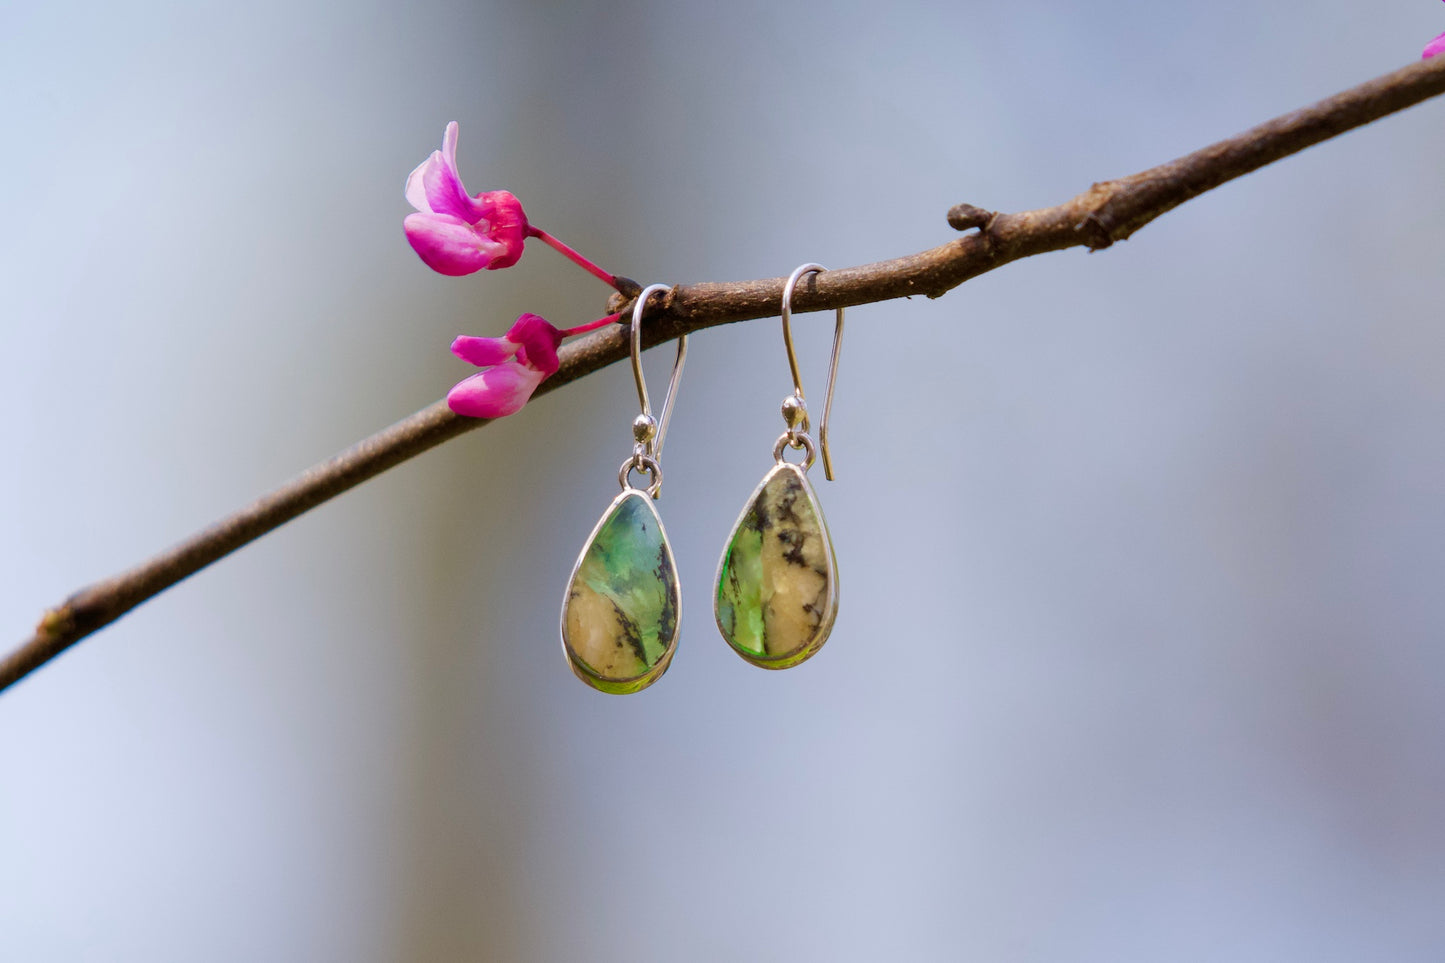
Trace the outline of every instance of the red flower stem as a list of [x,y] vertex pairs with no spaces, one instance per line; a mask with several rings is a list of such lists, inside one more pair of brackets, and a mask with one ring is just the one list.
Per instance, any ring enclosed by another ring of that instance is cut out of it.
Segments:
[[552,247],[573,262],[615,289],[618,288],[616,276],[608,273],[574,249],[547,232],[533,225],[529,225],[527,229],[528,236],[535,237]]
[[593,331],[619,322],[622,317],[621,313],[610,315],[588,323],[571,328],[565,329],[560,332],[563,337],[569,337]]

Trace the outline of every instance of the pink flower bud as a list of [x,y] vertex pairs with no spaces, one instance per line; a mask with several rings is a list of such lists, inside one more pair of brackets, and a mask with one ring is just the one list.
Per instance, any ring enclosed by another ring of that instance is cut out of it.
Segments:
[[457,337],[450,348],[458,358],[485,369],[459,382],[448,392],[447,401],[451,410],[460,415],[483,418],[497,418],[512,414],[522,408],[542,381],[557,371],[559,366],[557,351],[564,334],[540,316],[528,313],[521,316],[502,338]]
[[517,197],[506,191],[485,192],[469,197],[456,170],[456,151],[459,128],[455,120],[446,126],[442,150],[436,151],[408,176],[404,196],[418,210],[404,219],[405,236],[426,265],[444,275],[461,276],[480,270],[506,268],[516,263],[521,256],[528,231],[527,218]]

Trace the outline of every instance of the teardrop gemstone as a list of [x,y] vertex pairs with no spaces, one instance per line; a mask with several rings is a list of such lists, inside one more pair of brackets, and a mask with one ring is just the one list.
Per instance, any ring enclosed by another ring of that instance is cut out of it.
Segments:
[[815,653],[825,642],[836,618],[838,603],[836,561],[820,506],[805,473],[796,465],[781,462],[764,477],[736,524],[720,562],[714,612],[723,637],[746,660],[761,667],[779,669],[797,665]]
[[673,553],[651,498],[644,492],[629,488],[616,498],[593,531],[576,564],[563,604],[561,627],[563,647],[573,671],[586,683],[604,692],[618,694],[636,692],[650,685],[665,672],[675,650],[679,620],[680,594]]

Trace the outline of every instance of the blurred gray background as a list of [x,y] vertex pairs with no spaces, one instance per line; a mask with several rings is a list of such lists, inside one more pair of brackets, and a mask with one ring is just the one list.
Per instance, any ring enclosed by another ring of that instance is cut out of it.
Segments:
[[[159,597],[0,698],[0,957],[30,961],[1440,960],[1445,954],[1445,270],[1445,103],[1437,100],[1198,198],[1107,253],[1064,252],[1005,267],[947,295],[851,310],[834,416],[838,483],[817,482],[842,566],[843,605],[831,642],[813,662],[782,674],[747,667],[716,635],[709,604],[717,552],[768,459],[789,384],[776,321],[737,325],[696,336],[668,448],[663,512],[683,574],[684,631],[673,669],[644,695],[606,698],[575,681],[557,650],[557,612],[571,562],[614,491],[636,404],[628,372],[617,366],[362,486]],[[1009,211],[1056,203],[1412,61],[1445,22],[1438,2],[995,4],[287,3],[5,4],[0,10],[0,181],[7,185],[0,245],[0,638],[18,643],[46,605],[171,543],[335,451],[433,400],[472,370],[446,353],[454,334],[498,335],[524,310],[570,325],[602,314],[606,289],[538,245],[513,270],[451,280],[427,271],[402,239],[402,178],[461,121],[460,169],[470,190],[512,189],[538,224],[642,283],[775,277],[807,259],[838,267],[911,253],[951,238],[944,211],[961,201]],[[821,393],[830,319],[798,320],[806,386]],[[648,357],[658,387],[671,359]]]

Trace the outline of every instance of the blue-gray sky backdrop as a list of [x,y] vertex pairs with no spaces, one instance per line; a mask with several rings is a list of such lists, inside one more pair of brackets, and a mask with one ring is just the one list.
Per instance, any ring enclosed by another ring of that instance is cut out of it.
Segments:
[[[557,650],[557,610],[575,553],[614,491],[636,404],[627,370],[614,367],[329,503],[143,607],[0,699],[0,955],[18,960],[540,960],[1439,961],[1445,953],[1445,270],[1445,102],[1431,102],[1198,198],[1107,253],[1066,252],[1011,265],[949,294],[852,310],[834,414],[838,482],[818,483],[841,563],[843,605],[831,642],[813,662],[782,674],[747,667],[716,636],[709,603],[717,552],[768,460],[788,382],[776,321],[738,325],[697,336],[666,455],[665,517],[684,582],[683,640],[668,676],[640,697],[603,697],[574,680]],[[606,291],[542,247],[509,271],[451,280],[426,271],[402,240],[402,178],[460,120],[462,174],[471,190],[510,188],[539,224],[642,283],[773,277],[808,259],[839,267],[915,252],[951,237],[943,213],[958,201],[1011,210],[1053,204],[1409,62],[1445,24],[1439,2],[759,3],[56,3],[0,6],[0,412],[0,639],[19,641],[43,606],[164,546],[439,395],[470,370],[445,351],[454,334],[499,334],[524,310],[570,325],[599,315]],[[798,319],[806,384],[819,394],[830,323],[816,314]]]

